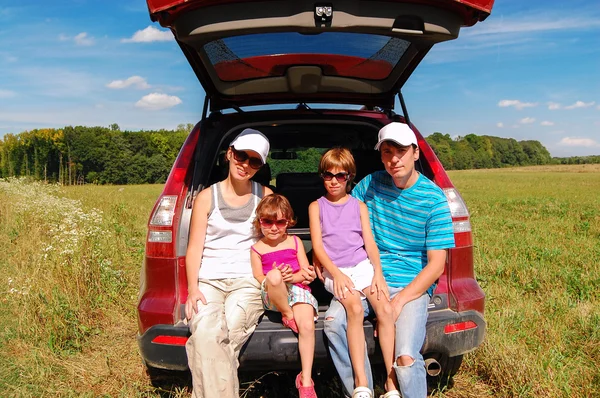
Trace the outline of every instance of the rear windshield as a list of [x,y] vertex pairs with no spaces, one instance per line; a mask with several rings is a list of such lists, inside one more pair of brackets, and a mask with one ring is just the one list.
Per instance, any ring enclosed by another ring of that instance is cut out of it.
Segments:
[[284,76],[288,67],[298,65],[316,65],[321,67],[324,75],[357,78],[371,80],[382,80],[388,77],[410,45],[408,41],[387,36],[355,33],[329,32],[308,35],[295,32],[282,32],[245,35],[219,39],[205,44],[204,49],[219,78],[223,81],[238,81],[258,78]]

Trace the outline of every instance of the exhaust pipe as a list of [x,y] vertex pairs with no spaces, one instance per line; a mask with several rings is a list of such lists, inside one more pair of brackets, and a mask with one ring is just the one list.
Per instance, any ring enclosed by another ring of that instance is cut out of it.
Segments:
[[426,371],[428,375],[433,377],[438,376],[441,372],[441,366],[437,360],[433,358],[428,358],[424,360],[425,364]]

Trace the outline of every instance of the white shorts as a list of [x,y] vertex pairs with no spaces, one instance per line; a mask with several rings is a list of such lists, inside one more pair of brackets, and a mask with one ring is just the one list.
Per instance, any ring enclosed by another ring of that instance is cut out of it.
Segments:
[[[338,267],[339,270],[350,278],[354,285],[354,290],[357,290],[360,294],[362,299],[367,299],[363,292],[364,289],[370,287],[374,276],[374,267],[368,258],[352,267]],[[332,294],[334,294],[334,284],[332,276],[326,269],[323,269],[324,285],[326,290]]]

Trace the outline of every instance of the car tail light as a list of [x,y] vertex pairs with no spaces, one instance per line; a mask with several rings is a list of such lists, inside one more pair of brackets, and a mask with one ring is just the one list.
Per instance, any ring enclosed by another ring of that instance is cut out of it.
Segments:
[[465,321],[467,322],[462,322],[453,324],[449,324],[445,326],[444,331],[445,334],[449,334],[457,332],[460,332],[468,330],[477,328],[477,324],[475,322],[471,321]]
[[471,224],[469,220],[469,212],[467,207],[464,201],[458,192],[455,188],[444,188],[443,190],[446,196],[453,220],[453,229],[454,233],[460,233],[471,232]]
[[150,222],[150,226],[173,226],[173,219],[175,211],[175,207],[177,202],[177,196],[168,195],[161,197],[159,203],[154,212],[151,218]]
[[444,188],[443,190],[446,196],[450,209],[453,218],[458,218],[469,217],[469,212],[464,201],[458,192],[455,188]]

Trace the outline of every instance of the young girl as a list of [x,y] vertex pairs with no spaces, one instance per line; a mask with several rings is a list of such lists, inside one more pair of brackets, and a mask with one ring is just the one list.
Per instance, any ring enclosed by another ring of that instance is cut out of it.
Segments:
[[314,324],[318,314],[318,304],[307,285],[311,280],[305,272],[312,267],[309,263],[302,243],[298,237],[287,235],[287,228],[295,225],[294,215],[289,201],[282,195],[274,194],[265,197],[259,204],[256,210],[255,228],[264,235],[251,249],[251,262],[254,277],[261,283],[261,293],[264,309],[281,312],[283,324],[299,335],[298,339],[302,370],[295,379],[300,398],[316,398],[316,394],[311,376],[315,345],[315,328]]
[[369,398],[373,396],[368,386],[365,364],[365,339],[363,327],[364,313],[361,300],[367,298],[377,314],[377,332],[388,376],[385,383],[386,397],[399,397],[392,369],[394,353],[395,328],[392,307],[389,301],[388,289],[382,273],[379,252],[373,237],[366,205],[348,194],[351,182],[356,172],[355,160],[349,150],[342,148],[335,148],[327,151],[321,158],[319,169],[327,194],[309,205],[310,231],[314,254],[324,268],[323,273],[325,288],[341,302],[346,310],[348,323],[347,327],[348,347],[355,378],[355,388],[352,394],[352,398]]

